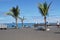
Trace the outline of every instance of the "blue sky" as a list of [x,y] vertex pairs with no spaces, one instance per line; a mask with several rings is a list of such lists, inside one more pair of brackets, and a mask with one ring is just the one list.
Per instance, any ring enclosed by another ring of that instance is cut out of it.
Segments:
[[[20,10],[20,15],[18,16],[22,17],[24,16],[26,19],[24,22],[27,23],[34,23],[39,22],[38,23],[44,22],[43,17],[43,15],[42,17],[38,9],[38,3],[43,3],[45,0],[0,0],[0,23],[10,23],[15,22],[14,18],[10,16],[6,15],[6,12],[10,12],[9,11],[11,8],[16,6],[17,4],[19,6]],[[51,6],[50,7],[48,14],[49,12],[49,15],[47,17],[47,21],[50,22],[57,22],[57,19],[60,23],[59,19],[60,21],[60,0],[46,0],[47,3],[49,4],[51,1],[53,1]],[[20,20],[18,20],[18,23],[20,23]],[[35,22],[35,21],[36,21],[37,22]]]

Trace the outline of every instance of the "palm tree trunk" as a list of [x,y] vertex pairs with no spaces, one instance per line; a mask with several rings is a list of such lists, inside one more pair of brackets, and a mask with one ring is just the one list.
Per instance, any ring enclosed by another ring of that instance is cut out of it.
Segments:
[[14,28],[18,29],[18,28],[17,17],[16,19],[16,27]]
[[47,29],[46,22],[46,16],[44,16],[45,27],[45,31]]
[[23,19],[21,22],[22,22],[22,27],[24,27],[23,23]]

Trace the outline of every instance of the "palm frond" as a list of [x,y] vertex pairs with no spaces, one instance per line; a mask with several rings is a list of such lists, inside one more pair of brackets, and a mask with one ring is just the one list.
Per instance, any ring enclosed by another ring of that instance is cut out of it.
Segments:
[[44,13],[44,15],[45,17],[48,13],[47,7],[48,7],[46,2],[42,5],[44,5],[44,11],[43,9]]
[[18,16],[19,19],[22,20],[22,18]]
[[11,12],[7,12],[6,15],[10,15],[10,16],[14,17],[13,13]]
[[51,4],[52,4],[52,0],[48,6],[48,10],[49,9]]
[[38,9],[39,7],[39,11],[40,11],[42,15],[44,15],[43,12],[43,5],[41,4],[39,4]]
[[26,20],[25,16],[24,18],[23,16],[23,20]]
[[12,7],[12,9],[10,11],[14,13],[15,13],[15,7]]
[[24,18],[18,17],[21,21],[27,19],[23,17]]
[[19,15],[19,11],[20,11],[18,6],[17,5],[15,11],[16,9],[16,15],[18,16]]
[[15,7],[11,7],[13,8],[10,10],[16,18],[17,16],[18,18],[19,12],[19,7],[17,5],[15,9]]
[[39,7],[38,7],[42,15],[44,16],[48,15],[48,11],[51,4],[50,2],[49,6],[45,1],[43,4],[39,4]]

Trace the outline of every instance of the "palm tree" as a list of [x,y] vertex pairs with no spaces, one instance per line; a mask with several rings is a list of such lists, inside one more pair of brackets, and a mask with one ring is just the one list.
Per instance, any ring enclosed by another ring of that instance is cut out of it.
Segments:
[[19,14],[19,10],[20,11],[18,6],[14,7],[13,6],[11,10],[9,10],[11,11],[6,14],[9,15],[13,17],[14,18],[15,18],[16,23],[16,27],[14,28],[18,28],[18,23],[17,22]]
[[50,7],[51,3],[48,5],[45,1],[42,5],[41,2],[38,7],[42,15],[43,16],[44,16],[45,27],[45,31],[47,27],[46,26],[46,16],[48,15],[48,11]]
[[24,27],[24,22],[25,18],[23,17],[24,18],[19,17],[20,21],[21,19],[22,27]]

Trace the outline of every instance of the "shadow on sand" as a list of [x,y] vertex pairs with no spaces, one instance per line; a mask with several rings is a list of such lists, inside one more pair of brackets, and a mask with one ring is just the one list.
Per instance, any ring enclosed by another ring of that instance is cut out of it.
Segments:
[[56,34],[60,34],[60,32],[53,32]]
[[45,31],[45,29],[34,29],[37,31]]

